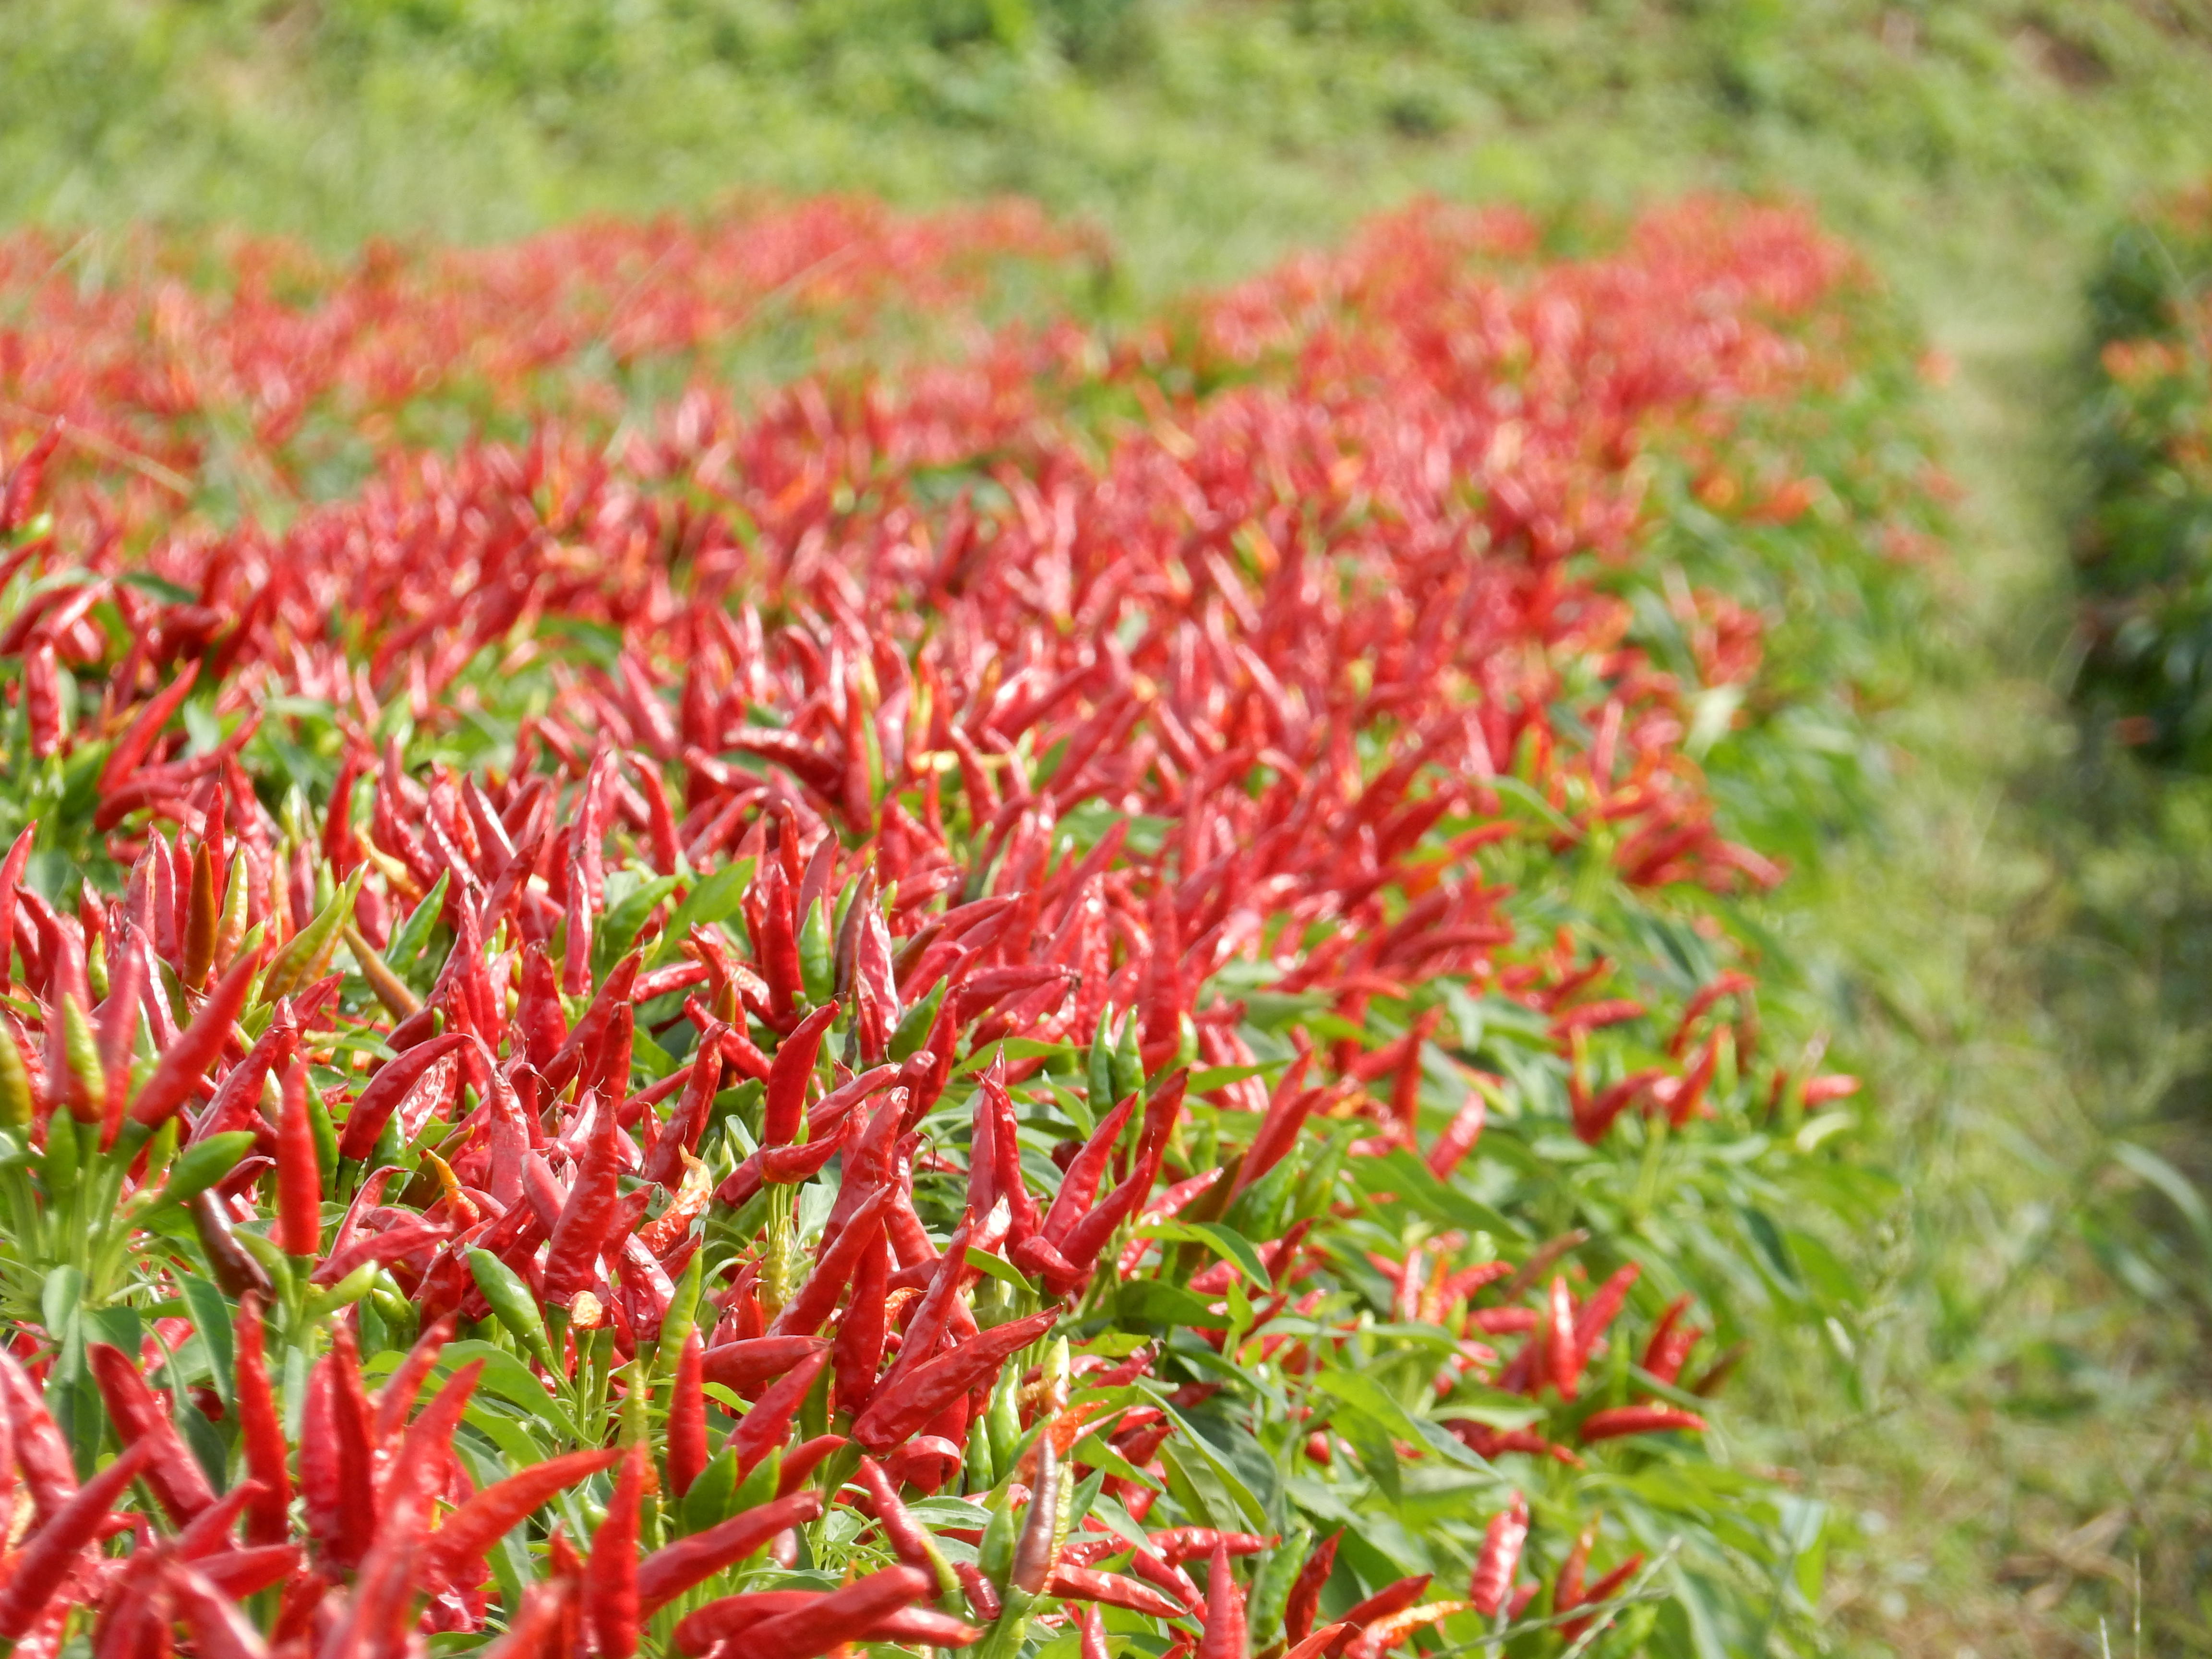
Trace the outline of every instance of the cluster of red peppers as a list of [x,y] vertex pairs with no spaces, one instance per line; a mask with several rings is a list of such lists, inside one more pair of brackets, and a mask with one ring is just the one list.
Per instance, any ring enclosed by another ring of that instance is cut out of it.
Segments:
[[[1632,607],[1573,562],[1634,557],[1644,441],[1819,372],[1788,319],[1815,314],[1849,266],[1791,215],[1695,206],[1584,264],[1540,266],[1513,222],[1424,209],[1132,339],[1025,330],[894,385],[805,381],[742,416],[698,392],[617,454],[575,428],[392,459],[374,485],[273,528],[144,527],[93,490],[42,514],[62,427],[21,447],[0,489],[0,652],[22,827],[0,867],[1,1504],[0,1636],[33,1652],[381,1659],[483,1632],[509,1655],[811,1659],[852,1645],[1369,1659],[1417,1639],[1571,1645],[1659,1592],[1641,1553],[1596,1568],[1599,1533],[1552,1481],[1704,1427],[1732,1352],[1683,1379],[1701,1334],[1628,1262],[1592,1286],[1574,1233],[1400,1225],[1406,1203],[1463,1206],[1486,1121],[1547,1113],[1592,1146],[1847,1091],[1761,1057],[1752,977],[1733,966],[1675,993],[1516,907],[1517,872],[1572,865],[1633,890],[1759,889],[1780,870],[1723,833],[1687,745],[1694,695],[1757,672],[1757,623],[1715,594],[1671,595],[1701,655],[1691,685],[1632,642]],[[463,335],[548,362],[599,328],[626,258],[592,231],[460,261]],[[1401,1465],[1484,1474],[1490,1505],[1437,1534],[1455,1595],[1314,1523]],[[774,260],[667,230],[690,297],[647,307],[671,349],[755,303]],[[392,351],[428,374],[437,357],[390,309],[410,280],[366,268],[328,301],[336,385]],[[1479,1063],[1468,1006],[1518,1020],[1538,1060],[1510,1079]],[[1085,386],[1139,416],[1102,453],[1070,413]],[[541,341],[498,313],[568,283]],[[1643,1342],[1612,1334],[1642,1297]]]

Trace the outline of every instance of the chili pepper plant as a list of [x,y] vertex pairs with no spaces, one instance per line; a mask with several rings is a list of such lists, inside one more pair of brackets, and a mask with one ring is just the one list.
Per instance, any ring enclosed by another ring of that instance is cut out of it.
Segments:
[[[714,389],[722,343],[779,281],[943,308],[956,298],[897,248],[1079,259],[1085,244],[1014,212],[904,227],[852,205],[708,228],[592,227],[514,250],[301,274],[257,246],[198,288],[156,250],[110,291],[63,304],[19,243],[6,281],[58,309],[21,325],[10,396],[69,419],[18,424],[0,503],[7,780],[0,798],[0,1638],[30,1653],[691,1655],[799,1659],[866,1646],[1073,1656],[1765,1651],[1813,1640],[1820,1511],[1747,1462],[1719,1393],[1763,1321],[1850,1326],[1861,1297],[1827,1240],[1878,1201],[1837,1155],[1856,1083],[1823,1070],[1788,988],[1762,1006],[1772,890],[1816,845],[1773,800],[1850,795],[1881,653],[1914,603],[1905,542],[1926,526],[1899,343],[1853,261],[1791,210],[1703,202],[1657,213],[1572,258],[1521,219],[1424,206],[1140,327],[977,314],[954,354],[892,368],[827,367],[744,402]],[[591,349],[641,315],[693,385],[671,404],[593,374]],[[227,517],[198,483],[245,454],[284,484],[285,511]],[[309,428],[375,450],[365,482],[319,496]],[[408,442],[477,409],[518,435]]]
[[2212,748],[2212,641],[2207,570],[2212,570],[2212,191],[2201,188],[2161,203],[2119,230],[2089,290],[2098,351],[2092,379],[2088,447],[2090,495],[2076,536],[2075,562],[2082,593],[2083,664],[2077,690],[2087,708],[2111,721],[2119,740],[2153,763],[2201,771]]

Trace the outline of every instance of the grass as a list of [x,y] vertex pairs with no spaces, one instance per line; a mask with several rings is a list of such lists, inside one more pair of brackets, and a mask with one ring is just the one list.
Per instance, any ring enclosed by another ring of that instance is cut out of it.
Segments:
[[1749,0],[1238,4],[1219,0],[404,0],[272,5],[204,0],[13,0],[0,67],[0,217],[96,228],[127,219],[244,222],[342,248],[373,234],[492,239],[593,210],[692,204],[733,189],[870,189],[909,203],[1015,191],[1105,226],[1121,252],[1112,305],[1229,276],[1414,190],[1553,205],[1717,185],[1805,195],[1864,247],[1956,371],[1932,404],[1961,494],[1950,562],[1935,572],[1948,625],[1923,645],[1909,695],[1883,717],[1899,757],[1881,821],[1800,875],[1790,933],[1836,1025],[1835,1058],[1869,1076],[1863,1152],[1897,1179],[1887,1224],[1861,1243],[1878,1310],[1856,1339],[1779,1335],[1753,1375],[1783,1429],[1767,1452],[1835,1514],[1828,1603],[1842,1650],[1988,1656],[2200,1650],[2211,1644],[2212,1392],[2203,1374],[2212,1160],[2200,1151],[2212,1090],[2196,1029],[2210,989],[2212,798],[2203,783],[2148,779],[2069,714],[2066,543],[2084,274],[2107,228],[2140,194],[2212,168],[2212,13],[2198,0],[1873,4]]

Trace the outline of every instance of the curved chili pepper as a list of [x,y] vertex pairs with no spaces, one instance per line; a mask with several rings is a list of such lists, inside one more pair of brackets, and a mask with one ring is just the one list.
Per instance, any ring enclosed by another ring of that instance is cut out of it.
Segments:
[[284,1074],[277,1130],[277,1237],[287,1253],[300,1259],[319,1256],[321,1241],[321,1182],[314,1137],[307,1103],[307,1066],[295,1060]]
[[792,1493],[744,1511],[713,1527],[664,1547],[647,1555],[637,1568],[637,1594],[641,1613],[650,1614],[699,1583],[745,1559],[781,1533],[817,1519],[823,1510],[821,1496],[811,1491]]
[[1164,1620],[1187,1617],[1188,1608],[1159,1591],[1124,1575],[1062,1562],[1054,1567],[1046,1582],[1048,1594],[1060,1598],[1111,1606]]
[[819,1330],[854,1279],[864,1253],[877,1249],[882,1236],[880,1216],[885,1196],[880,1190],[868,1197],[843,1231],[823,1250],[808,1278],[769,1325],[768,1335],[811,1334]]
[[586,1059],[600,1053],[617,1007],[628,1006],[642,961],[642,951],[635,950],[617,963],[582,1016],[551,1058],[540,1069],[548,1092],[558,1096],[579,1074]]
[[112,793],[134,772],[158,733],[190,694],[198,677],[200,662],[189,659],[171,683],[146,702],[110,750],[100,769],[95,788],[100,797]]
[[[1639,1553],[1632,1555],[1591,1585],[1577,1601],[1577,1606],[1590,1606],[1608,1601],[1643,1565],[1644,1556]],[[1559,1626],[1562,1638],[1571,1643],[1589,1629],[1595,1615],[1568,1621]]]
[[266,1659],[267,1646],[236,1601],[193,1566],[182,1562],[170,1562],[162,1569],[166,1587],[177,1615],[191,1636],[196,1653],[203,1659]]
[[828,1361],[827,1352],[818,1348],[795,1364],[790,1371],[763,1392],[750,1412],[734,1427],[724,1443],[724,1450],[732,1452],[741,1479],[771,1451],[782,1445],[802,1403]]
[[763,1149],[786,1146],[794,1141],[805,1112],[806,1087],[812,1076],[824,1033],[839,1014],[839,1005],[831,1000],[807,1015],[778,1046],[767,1079],[761,1145]]
[[702,1360],[704,1379],[744,1395],[787,1372],[806,1358],[824,1353],[830,1346],[826,1340],[809,1334],[751,1338],[718,1345],[706,1350]]
[[582,1613],[597,1653],[609,1659],[629,1659],[638,1646],[641,1605],[637,1546],[640,1506],[650,1462],[642,1441],[633,1444],[623,1460],[605,1516],[595,1535],[583,1583]]
[[618,1450],[586,1449],[561,1455],[528,1468],[480,1492],[448,1516],[424,1542],[422,1578],[425,1583],[436,1583],[482,1559],[501,1537],[564,1488],[612,1467],[623,1455]]
[[890,1249],[880,1236],[880,1212],[867,1225],[872,1236],[860,1257],[846,1310],[834,1340],[835,1390],[837,1409],[857,1417],[865,1408],[875,1386],[888,1330],[886,1296]]
[[1680,1430],[1700,1432],[1708,1425],[1699,1414],[1670,1407],[1654,1405],[1640,1405],[1602,1409],[1585,1419],[1577,1431],[1577,1439],[1585,1443],[1637,1434]]
[[1217,1541],[1211,1559],[1203,1631],[1197,1651],[1197,1659],[1245,1659],[1249,1652],[1243,1594],[1234,1580],[1225,1545]]
[[1528,1511],[1521,1492],[1512,1493],[1508,1507],[1492,1518],[1486,1528],[1483,1545],[1471,1575],[1468,1598],[1474,1609],[1486,1617],[1494,1616],[1504,1604],[1518,1568],[1522,1552],[1528,1532]]
[[125,1443],[148,1445],[144,1479],[173,1522],[180,1527],[214,1504],[216,1496],[197,1460],[191,1455],[131,1358],[106,1343],[88,1343],[85,1354],[110,1419]]
[[34,840],[38,823],[33,819],[20,831],[3,860],[0,860],[0,993],[6,993],[12,988],[12,959],[15,945],[16,895]]
[[[745,1632],[744,1646],[750,1659],[812,1659],[847,1642],[864,1638],[880,1620],[930,1595],[935,1586],[927,1573],[902,1565],[887,1568],[818,1596],[804,1607],[751,1624]],[[685,1654],[701,1654],[722,1638],[715,1612],[720,1603],[709,1603],[679,1623],[675,1634],[676,1647]]]
[[258,1490],[247,1509],[246,1535],[249,1543],[270,1546],[287,1540],[291,1490],[283,1430],[266,1368],[259,1297],[251,1293],[241,1298],[234,1323],[234,1396],[238,1413],[246,1470]]
[[617,1139],[621,1133],[611,1103],[601,1102],[593,1109],[591,1135],[581,1155],[568,1197],[553,1226],[544,1269],[542,1294],[548,1303],[564,1307],[592,1281],[592,1269],[620,1211],[619,1180],[622,1166]]
[[1057,1310],[1048,1310],[982,1331],[960,1346],[921,1365],[904,1377],[896,1391],[879,1387],[871,1405],[854,1425],[852,1437],[868,1450],[882,1454],[911,1436],[954,1399],[965,1393],[981,1379],[994,1373],[1009,1356],[1043,1335],[1059,1320]]
[[149,1437],[129,1443],[117,1458],[88,1481],[27,1538],[15,1559],[13,1576],[0,1594],[0,1639],[19,1640],[66,1583],[69,1568],[80,1552],[97,1537],[115,1502],[145,1468],[156,1449]]
[[76,1494],[79,1487],[68,1442],[52,1417],[37,1387],[14,1357],[0,1348],[0,1401],[4,1402],[14,1455],[20,1466],[31,1498],[34,1522],[44,1525]]
[[1299,1572],[1285,1601],[1285,1634],[1294,1647],[1304,1641],[1312,1630],[1322,1590],[1328,1579],[1343,1534],[1341,1530],[1329,1534],[1316,1547]]
[[440,1061],[469,1047],[476,1040],[468,1033],[451,1030],[408,1049],[386,1062],[371,1078],[349,1110],[339,1146],[340,1157],[357,1162],[369,1158],[387,1121]]

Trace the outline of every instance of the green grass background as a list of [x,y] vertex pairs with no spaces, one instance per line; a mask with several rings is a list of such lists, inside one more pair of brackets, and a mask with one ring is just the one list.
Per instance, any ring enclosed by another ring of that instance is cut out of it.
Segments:
[[1908,693],[1879,716],[1898,757],[1883,812],[1795,883],[1789,933],[1836,1027],[1833,1058],[1869,1077],[1863,1154],[1896,1175],[1892,1212],[1860,1244],[1881,1315],[1847,1354],[1824,1332],[1773,1333],[1746,1378],[1778,1431],[1763,1452],[1842,1516],[1829,1557],[1829,1627],[1838,1651],[1975,1656],[2212,1650],[2212,1059],[2202,1042],[2212,974],[2212,789],[2145,776],[2070,713],[2066,544],[2083,368],[2080,285],[2119,216],[2156,189],[2212,173],[2212,4],[2204,0],[0,0],[0,218],[98,233],[131,219],[283,230],[339,250],[372,234],[481,240],[514,236],[585,211],[697,205],[737,189],[865,189],[909,204],[1015,191],[1107,229],[1119,259],[1102,306],[1131,312],[1174,289],[1231,277],[1417,191],[1552,208],[1714,185],[1803,196],[1863,248],[1957,372],[1934,398],[1949,468],[1962,487],[1935,635],[1921,641]]

